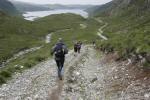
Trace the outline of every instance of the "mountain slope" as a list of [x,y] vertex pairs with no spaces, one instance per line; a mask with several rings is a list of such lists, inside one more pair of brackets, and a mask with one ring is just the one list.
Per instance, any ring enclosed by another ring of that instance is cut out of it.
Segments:
[[46,4],[48,5],[45,5],[51,9],[87,9],[93,7],[93,5],[68,5],[54,4]]
[[107,15],[112,16],[116,15],[116,16],[129,12],[130,14],[133,13],[140,13],[144,11],[145,12],[150,10],[150,0],[114,0],[104,5],[98,7],[92,8],[94,9],[92,13],[93,13],[94,16],[99,16],[99,15],[103,16],[102,15],[106,16]]
[[18,10],[21,12],[32,11],[40,11],[49,10],[51,9],[43,5],[33,4],[28,3],[24,2],[22,2],[11,0],[12,3],[17,9]]
[[150,16],[150,0],[113,0],[113,1],[99,7],[95,10],[94,10],[92,14],[97,18],[102,18],[100,19],[104,21],[109,24],[108,25],[104,30],[104,33],[102,33],[110,39],[107,41],[100,42],[100,44],[101,48],[105,49],[108,51],[117,51],[121,58],[134,58],[133,62],[139,62],[137,61],[142,60],[145,62],[143,63],[145,66],[149,66],[150,60]]
[[7,0],[0,0],[0,11],[2,11],[9,14],[14,15],[18,13],[18,12],[11,2],[10,2]]

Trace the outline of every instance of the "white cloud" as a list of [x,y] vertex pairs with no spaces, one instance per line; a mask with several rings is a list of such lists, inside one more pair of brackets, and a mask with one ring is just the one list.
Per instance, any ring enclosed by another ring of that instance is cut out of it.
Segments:
[[95,4],[95,5],[107,3],[108,2],[112,0],[17,0],[15,1],[20,1],[32,3],[43,4],[48,4],[46,3],[53,4]]

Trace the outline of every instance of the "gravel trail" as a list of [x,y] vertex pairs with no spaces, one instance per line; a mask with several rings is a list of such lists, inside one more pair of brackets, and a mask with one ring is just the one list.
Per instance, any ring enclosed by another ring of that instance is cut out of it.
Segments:
[[[50,99],[51,91],[52,93],[55,88],[55,87],[59,86],[62,82],[59,81],[57,77],[57,68],[54,60],[52,59],[50,59],[37,65],[31,69],[27,70],[22,73],[16,73],[16,75],[14,75],[12,80],[8,81],[7,84],[2,85],[0,88],[0,100],[37,100],[35,99],[41,100],[45,100]],[[67,68],[76,62],[82,55],[86,51],[81,51],[83,52],[79,55],[78,55],[75,57],[73,52],[72,49],[66,57],[66,61],[64,70],[67,70]]]
[[[130,66],[126,66],[126,62],[115,62],[112,56],[104,55],[99,53],[91,46],[83,46],[80,54],[74,55],[72,49],[66,57],[66,62],[65,64],[63,81],[60,81],[57,77],[57,68],[55,63],[53,59],[50,59],[37,65],[31,69],[27,70],[22,73],[19,73],[14,76],[12,80],[5,84],[0,87],[0,100],[150,100],[150,80],[149,78],[150,74],[143,74],[143,70],[139,70],[135,67]],[[134,75],[133,73],[134,70]]]

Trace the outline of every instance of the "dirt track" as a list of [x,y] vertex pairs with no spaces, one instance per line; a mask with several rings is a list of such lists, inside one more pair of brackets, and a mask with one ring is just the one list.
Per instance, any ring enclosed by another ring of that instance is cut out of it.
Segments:
[[140,70],[135,67],[131,66],[126,66],[126,62],[115,62],[113,59],[113,55],[106,56],[101,54],[92,48],[92,46],[84,46],[82,49],[81,54],[74,56],[72,49],[66,57],[66,61],[64,71],[64,80],[62,81],[58,80],[57,75],[57,68],[53,59],[50,59],[22,73],[17,73],[8,83],[3,85],[0,89],[0,100],[150,100],[150,85],[149,73],[143,75],[143,70]]

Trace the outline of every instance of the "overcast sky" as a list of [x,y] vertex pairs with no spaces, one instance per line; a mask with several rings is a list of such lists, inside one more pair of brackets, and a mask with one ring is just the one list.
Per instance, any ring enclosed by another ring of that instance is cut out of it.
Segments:
[[106,3],[112,0],[17,0],[15,1],[20,1],[33,3],[42,4],[92,4],[97,5]]

